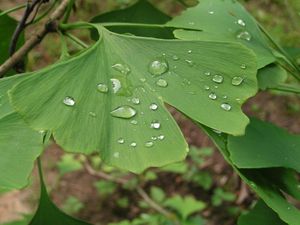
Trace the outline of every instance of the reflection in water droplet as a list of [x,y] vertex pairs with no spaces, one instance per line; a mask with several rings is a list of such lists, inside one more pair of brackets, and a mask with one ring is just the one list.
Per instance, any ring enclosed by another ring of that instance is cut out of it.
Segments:
[[235,76],[237,77],[233,77],[232,79],[232,83],[231,81],[232,85],[237,86],[241,85],[244,79],[241,77]]
[[151,128],[158,129],[160,128],[161,124],[157,121],[152,121],[151,124]]
[[71,107],[75,105],[76,104],[75,100],[71,97],[68,96],[64,98],[63,103],[67,106],[71,106]]
[[154,103],[150,104],[149,108],[154,111],[156,111],[158,109],[158,105]]
[[238,39],[242,39],[248,41],[250,41],[252,37],[250,33],[247,31],[244,31],[240,32],[237,36]]
[[112,155],[116,158],[119,158],[120,154],[119,152],[116,152]]
[[136,120],[132,120],[130,123],[134,125],[137,125],[138,123],[138,121]]
[[237,24],[239,24],[241,26],[245,27],[246,25],[246,23],[241,19],[240,18],[237,22]]
[[113,69],[125,75],[128,75],[131,71],[131,70],[128,65],[123,64],[119,63],[115,64],[112,66]]
[[175,61],[178,61],[179,59],[180,58],[176,55],[173,55],[172,59]]
[[149,141],[145,143],[145,147],[149,148],[152,147],[153,147],[154,143],[151,141]]
[[213,100],[217,99],[217,95],[216,94],[212,92],[212,93],[209,94],[209,98]]
[[132,100],[131,100],[133,104],[137,105],[140,104],[140,99],[138,98],[132,98]]
[[137,145],[137,143],[135,142],[133,142],[129,145],[132,147],[136,147]]
[[112,83],[113,93],[116,93],[122,88],[120,80],[113,78],[111,79],[110,79]]
[[159,79],[156,83],[159,87],[167,87],[168,85],[167,81],[163,79]]
[[215,83],[222,83],[224,79],[223,76],[219,75],[214,75],[212,79]]
[[115,117],[122,118],[126,118],[124,119],[131,118],[136,115],[136,110],[130,106],[124,105],[125,106],[120,106],[115,109],[112,112],[111,110],[111,115]]
[[125,142],[126,141],[122,138],[119,138],[117,142],[120,144],[124,144]]
[[96,113],[94,112],[89,112],[89,116],[94,117],[96,117]]
[[97,85],[97,90],[102,93],[107,93],[108,91],[108,86],[104,84],[100,83],[98,84]]
[[240,69],[246,69],[248,67],[244,64],[243,63],[240,67],[242,68]]
[[161,58],[155,60],[150,63],[148,69],[151,74],[155,76],[158,76],[163,74],[167,72],[169,68],[168,63],[165,59]]
[[221,106],[221,108],[225,110],[226,111],[230,111],[232,107],[231,106],[230,104],[226,103],[222,103]]
[[166,137],[163,135],[159,135],[158,138],[160,140],[162,140]]

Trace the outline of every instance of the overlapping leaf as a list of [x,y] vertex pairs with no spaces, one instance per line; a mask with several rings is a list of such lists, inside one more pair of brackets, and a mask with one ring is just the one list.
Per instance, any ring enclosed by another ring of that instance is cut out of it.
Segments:
[[7,189],[22,188],[27,184],[29,175],[33,167],[34,161],[42,151],[42,135],[28,127],[23,121],[18,114],[14,112],[8,101],[8,96],[6,92],[17,82],[26,77],[17,76],[15,77],[5,78],[0,81],[0,187]]
[[[236,1],[228,0],[201,0],[197,6],[186,10],[179,16],[167,23],[167,26],[189,29],[191,30],[185,30],[179,29],[175,31],[175,37],[186,40],[203,40],[226,41],[239,42],[245,45],[254,51],[258,59],[258,67],[261,68],[275,61],[274,55],[273,56],[266,40],[255,20],[243,7],[243,6]],[[191,31],[193,30],[202,30],[200,31]]]
[[282,84],[286,81],[287,77],[287,73],[283,68],[276,64],[271,64],[259,70],[257,75],[258,81],[258,85],[260,89],[265,90],[269,88],[275,88]]
[[[150,166],[158,166],[183,159],[186,154],[187,146],[175,122],[170,116],[163,104],[165,102],[176,107],[196,120],[216,129],[233,134],[242,134],[249,119],[242,113],[240,106],[247,98],[255,94],[257,90],[255,56],[242,46],[238,44],[215,42],[199,42],[142,38],[119,35],[110,32],[98,26],[101,38],[95,45],[82,54],[70,60],[59,63],[34,74],[17,85],[11,93],[12,101],[17,110],[31,126],[37,129],[51,130],[57,142],[65,149],[71,151],[88,153],[99,150],[103,160],[112,165],[138,172]],[[239,76],[243,79],[240,85],[232,85],[232,78]],[[212,81],[216,76],[222,80]],[[247,69],[240,66],[247,63]],[[208,96],[216,94],[216,99]]]

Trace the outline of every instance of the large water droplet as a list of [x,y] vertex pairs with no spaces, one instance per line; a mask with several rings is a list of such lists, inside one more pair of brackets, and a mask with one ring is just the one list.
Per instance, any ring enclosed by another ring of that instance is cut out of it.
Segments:
[[112,112],[111,110],[111,115],[115,117],[129,119],[127,118],[131,118],[136,115],[136,110],[130,106],[124,105],[126,106],[120,106],[115,109]]
[[120,138],[116,141],[120,144],[124,144],[125,142],[126,141],[122,138]]
[[113,69],[125,75],[128,75],[131,71],[130,67],[127,65],[119,63],[115,64],[112,66]]
[[247,26],[246,25],[246,24],[242,19],[238,19],[237,24],[243,27]]
[[156,83],[159,87],[167,87],[168,85],[167,81],[163,79],[159,79]]
[[231,106],[230,104],[226,103],[222,103],[221,106],[222,109],[226,111],[230,111],[232,107]]
[[140,104],[140,99],[138,98],[132,98],[132,100],[131,100],[133,104],[137,105]]
[[98,84],[97,85],[97,90],[102,93],[107,93],[108,91],[108,86],[104,84],[100,83]]
[[149,148],[152,147],[153,147],[154,143],[151,141],[149,141],[145,143],[145,147]]
[[74,98],[68,96],[64,98],[63,103],[67,106],[71,106],[71,107],[75,105],[76,103],[74,99]]
[[237,36],[238,39],[242,39],[248,41],[250,41],[252,37],[250,33],[247,31],[244,31],[240,32]]
[[158,105],[154,103],[150,104],[149,108],[154,111],[156,111],[158,109]]
[[151,128],[158,129],[160,128],[161,124],[157,121],[152,121],[151,124]]
[[148,69],[151,74],[155,76],[158,76],[163,74],[167,72],[169,68],[168,63],[165,59],[161,58],[155,60],[150,63]]
[[241,85],[244,79],[241,77],[237,76],[232,78],[232,83],[231,81],[232,85],[237,86]]
[[212,79],[215,83],[222,83],[224,79],[222,75],[214,75]]
[[209,98],[213,100],[217,99],[217,95],[216,94],[212,92],[212,93],[209,94]]
[[120,80],[113,78],[111,79],[110,79],[112,83],[113,93],[117,93],[122,87]]

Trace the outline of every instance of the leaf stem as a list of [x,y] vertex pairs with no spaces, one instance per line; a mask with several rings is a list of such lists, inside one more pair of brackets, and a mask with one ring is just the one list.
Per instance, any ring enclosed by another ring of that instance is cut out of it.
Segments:
[[125,26],[126,27],[137,27],[154,28],[165,28],[169,27],[164,24],[152,24],[136,23],[118,23],[113,22],[111,23],[101,23],[99,24],[105,27],[121,27]]
[[25,8],[27,5],[27,3],[25,3],[20,5],[19,5],[4,11],[0,13],[0,16],[3,16],[19,10],[20,9]]
[[73,8],[75,1],[76,0],[70,0],[68,7],[67,5],[66,14],[64,16],[63,20],[62,18],[62,23],[64,23],[68,22],[69,18],[71,14],[71,12]]
[[93,25],[89,23],[85,22],[77,22],[75,23],[66,23],[68,24],[63,23],[59,24],[59,29],[63,31],[78,29],[88,29],[93,28]]
[[88,45],[81,40],[75,36],[69,33],[64,33],[65,37],[66,36],[71,40],[78,45],[83,48],[87,48],[90,46]]
[[286,84],[280,84],[282,85],[278,85],[278,86],[273,88],[269,88],[269,89],[279,91],[292,93],[296,94],[300,94],[300,87],[290,85]]

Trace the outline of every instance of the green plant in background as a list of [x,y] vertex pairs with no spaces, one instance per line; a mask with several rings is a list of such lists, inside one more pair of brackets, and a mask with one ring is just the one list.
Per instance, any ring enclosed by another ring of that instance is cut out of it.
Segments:
[[[26,4],[26,11],[15,30],[16,24],[6,15],[20,7],[2,13],[0,17],[1,33],[8,34],[2,37],[0,47],[3,52],[10,50],[12,57],[1,56],[0,79],[0,184],[1,191],[25,187],[34,163],[52,137],[65,151],[89,155],[93,153],[100,154],[89,159],[83,157],[78,159],[72,155],[64,155],[57,165],[61,175],[85,168],[89,174],[102,179],[94,183],[100,196],[111,196],[120,184],[126,190],[135,190],[143,200],[139,206],[154,209],[157,213],[143,214],[132,221],[123,221],[116,224],[204,224],[204,220],[194,213],[203,211],[207,204],[193,196],[168,195],[161,187],[152,186],[149,191],[144,187],[146,183],[157,179],[155,171],[148,171],[138,176],[130,175],[123,171],[139,173],[150,167],[163,167],[157,173],[181,174],[183,179],[207,190],[211,189],[213,184],[209,171],[199,171],[206,158],[213,154],[212,149],[190,149],[190,163],[171,163],[182,161],[187,155],[189,148],[177,124],[168,111],[166,103],[176,108],[203,130],[214,142],[226,160],[240,176],[265,203],[259,202],[252,211],[240,218],[239,224],[262,224],[271,223],[299,225],[300,213],[281,193],[300,199],[299,184],[295,176],[299,171],[299,135],[292,135],[274,125],[246,116],[241,107],[249,98],[256,95],[259,90],[273,90],[299,94],[300,71],[293,51],[282,48],[254,18],[235,0],[202,0],[194,7],[187,7],[184,1],[179,1],[185,9],[180,15],[173,18],[156,8],[154,4],[145,0],[141,0],[124,8],[96,16],[89,22],[68,23],[72,10],[76,5],[76,0],[51,1],[49,10],[29,20],[30,14],[48,1],[35,0]],[[23,59],[38,42],[50,32],[58,32],[61,39],[61,58],[57,62],[38,71],[9,76],[13,68],[17,71],[25,70]],[[43,180],[40,159],[38,159],[41,189],[39,206],[29,225],[65,224],[88,224],[73,218],[59,210],[50,199]],[[211,205],[218,206],[224,201],[233,202],[237,196],[220,188],[215,188]],[[22,30],[37,23],[43,23],[43,17],[49,17],[38,32],[22,44]],[[63,209],[69,214],[76,213],[84,207],[78,198],[66,199]],[[72,34],[72,30],[89,29],[94,42],[89,45]],[[67,38],[80,49],[72,55],[68,52]],[[115,202],[121,207],[128,208],[128,198],[124,197]],[[265,212],[269,214],[265,217],[255,216]]]

